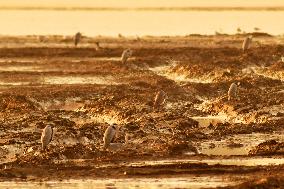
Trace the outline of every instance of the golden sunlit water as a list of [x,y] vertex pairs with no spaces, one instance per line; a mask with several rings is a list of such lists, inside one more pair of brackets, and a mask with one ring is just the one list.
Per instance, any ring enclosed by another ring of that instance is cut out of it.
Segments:
[[93,36],[101,35],[110,36],[116,36],[120,34],[127,36],[146,35],[177,35],[200,34],[210,34],[221,33],[236,34],[238,28],[246,32],[254,32],[256,27],[261,31],[276,35],[284,34],[284,25],[275,23],[275,20],[284,20],[284,11],[196,11],[188,10],[184,11],[178,10],[169,11],[149,10],[125,10],[121,11],[111,10],[79,10],[75,11],[61,10],[0,10],[0,19],[1,27],[0,34],[5,35],[51,35],[55,34],[66,35],[72,35],[80,30],[84,35]]

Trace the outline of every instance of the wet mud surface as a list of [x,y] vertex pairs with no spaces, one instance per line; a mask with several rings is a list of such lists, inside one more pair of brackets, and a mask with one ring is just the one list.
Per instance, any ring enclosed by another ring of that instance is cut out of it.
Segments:
[[[217,175],[230,183],[230,188],[250,188],[284,185],[281,181],[284,170],[284,106],[284,63],[280,60],[284,53],[283,39],[279,37],[255,37],[249,52],[243,53],[241,49],[243,36],[203,36],[142,38],[138,40],[129,38],[85,38],[77,48],[73,47],[71,42],[63,40],[61,36],[46,37],[44,42],[38,40],[37,36],[17,37],[2,37],[0,49],[0,181],[38,181],[75,179],[128,178],[164,178],[205,176],[209,178]],[[116,123],[120,126],[118,134],[108,150],[103,149],[103,134],[110,123]],[[42,130],[48,124],[54,125],[54,137],[46,152],[41,151],[40,137]],[[167,97],[165,105],[157,110],[153,109],[155,94],[161,90],[166,91]],[[238,97],[228,102],[227,92],[232,82],[238,83]],[[121,53],[127,48],[133,49],[132,57],[123,65],[120,60]],[[101,48],[96,48],[95,41],[99,41]],[[256,158],[259,163],[251,164]]]

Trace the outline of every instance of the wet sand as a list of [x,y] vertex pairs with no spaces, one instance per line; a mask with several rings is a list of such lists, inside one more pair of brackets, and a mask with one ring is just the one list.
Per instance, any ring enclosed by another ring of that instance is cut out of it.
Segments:
[[[55,36],[26,36],[22,37],[0,36],[0,161],[0,180],[5,182],[26,181],[32,182],[92,179],[146,179],[153,178],[160,179],[169,178],[173,179],[186,178],[201,183],[217,176],[218,184],[205,186],[212,187],[246,188],[250,185],[255,186],[276,186],[283,187],[282,179],[284,170],[284,111],[283,107],[284,97],[284,63],[280,60],[284,53],[284,38],[259,35],[255,35],[251,48],[245,53],[240,49],[244,36],[238,35],[199,36],[194,35],[183,37],[110,38],[104,37],[91,38],[85,37],[76,49],[71,37]],[[120,131],[110,149],[105,151],[102,146],[103,133],[110,123],[120,124]],[[47,124],[54,124],[55,134],[47,152],[40,152],[40,133]],[[157,112],[152,109],[155,94],[162,89],[167,93],[168,98],[164,107]],[[227,92],[231,82],[240,83],[237,100],[228,101]],[[133,56],[123,65],[120,60],[121,52],[127,48],[133,49]],[[96,48],[95,41],[100,41],[100,49]],[[193,180],[197,177],[205,177],[201,180]]]

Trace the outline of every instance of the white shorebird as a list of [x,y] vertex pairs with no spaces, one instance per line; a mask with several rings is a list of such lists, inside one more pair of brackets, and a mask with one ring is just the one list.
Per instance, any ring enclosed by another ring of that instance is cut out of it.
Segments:
[[162,90],[160,90],[156,95],[154,101],[154,106],[153,104],[154,109],[160,108],[163,104],[164,106],[167,96],[167,94]]
[[48,125],[43,129],[41,137],[42,149],[44,150],[46,149],[48,144],[52,141],[53,135],[54,134],[53,131],[53,127],[50,125]]
[[126,63],[126,62],[128,59],[129,58],[132,56],[132,50],[131,49],[128,49],[124,50],[121,56],[121,59],[122,63]]
[[80,32],[77,32],[75,35],[74,43],[76,47],[78,45],[81,39],[82,35]]
[[228,93],[228,100],[230,101],[232,99],[237,97],[237,85],[234,83],[232,83],[229,88]]
[[110,144],[113,140],[117,132],[117,124],[113,123],[115,124],[111,124],[106,130],[104,134],[103,140],[104,144],[104,148],[108,148]]
[[248,36],[250,37],[246,37],[243,42],[242,46],[243,52],[246,52],[249,48],[250,45],[252,41],[253,36]]

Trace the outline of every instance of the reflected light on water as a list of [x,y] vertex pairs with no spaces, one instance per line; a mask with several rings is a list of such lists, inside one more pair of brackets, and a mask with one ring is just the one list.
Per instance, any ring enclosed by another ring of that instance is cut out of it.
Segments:
[[284,28],[284,24],[275,24],[275,20],[280,20],[284,18],[283,11],[195,11],[136,11],[132,10],[126,11],[84,11],[80,10],[74,11],[33,10],[0,10],[1,34],[16,35],[29,35],[33,34],[40,35],[52,34],[71,35],[79,31],[86,35],[92,36],[97,35],[105,35],[116,36],[120,33],[127,36],[144,35],[185,35],[194,33],[203,34],[215,34],[216,31],[220,33],[228,33],[233,34],[237,32],[237,28],[241,28],[243,31],[250,32],[254,31],[255,26],[259,28],[263,31],[273,34],[283,34]]
[[119,189],[126,188],[147,188],[156,189],[161,188],[165,189],[174,188],[189,188],[196,189],[208,187],[218,187],[227,186],[235,183],[231,181],[227,181],[224,179],[216,177],[193,177],[189,178],[155,178],[119,179],[114,179],[92,180],[72,180],[59,182],[55,182],[51,181],[43,183],[31,182],[1,182],[0,187],[8,187],[11,189],[17,188],[28,189],[34,188],[43,189],[52,188],[65,189],[80,188],[80,189],[99,188],[103,189],[110,188],[115,188]]

